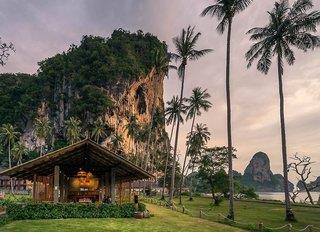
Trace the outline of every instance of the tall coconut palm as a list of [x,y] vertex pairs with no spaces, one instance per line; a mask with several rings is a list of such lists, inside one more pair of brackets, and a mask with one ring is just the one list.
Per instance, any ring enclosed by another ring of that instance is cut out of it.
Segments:
[[[176,52],[171,54],[172,57],[175,61],[180,63],[178,70],[179,77],[181,78],[181,84],[179,104],[181,107],[184,97],[184,93],[185,75],[186,67],[189,61],[197,60],[212,51],[211,49],[196,50],[196,46],[198,41],[201,34],[200,32],[195,32],[195,27],[190,26],[186,29],[183,29],[180,35],[172,39],[175,46]],[[178,141],[180,125],[179,119],[177,122],[175,136],[175,140],[173,156],[173,161],[171,181],[171,188],[169,200],[171,204],[172,203],[175,184],[175,173],[177,154]],[[179,111],[181,108],[179,106]]]
[[107,132],[106,134],[107,127],[105,123],[103,122],[102,118],[98,118],[94,123],[93,129],[91,135],[91,136],[97,144],[100,140],[106,138],[107,136]]
[[24,156],[28,153],[28,150],[24,144],[20,142],[17,143],[16,142],[12,149],[12,157],[16,162],[17,160],[17,165],[18,165],[22,164],[22,160]]
[[43,145],[46,144],[47,144],[47,142],[52,133],[52,128],[51,123],[48,117],[43,117],[41,118],[36,118],[34,124],[34,132],[36,136],[40,141],[40,156],[44,155],[43,154]]
[[81,137],[81,121],[78,119],[74,117],[70,117],[69,119],[65,121],[66,131],[66,136],[68,140],[69,143],[72,144],[76,143],[76,142],[80,141]]
[[[3,142],[7,147],[8,151],[8,156],[9,168],[13,167],[12,166],[11,153],[12,146],[16,140],[17,140],[20,135],[20,134],[13,125],[9,124],[3,124],[1,128],[0,129],[0,136]],[[11,193],[13,193],[13,186],[12,177],[10,180]]]
[[139,130],[140,126],[138,122],[137,117],[133,114],[131,115],[129,115],[128,122],[125,126],[125,132],[126,130],[129,137],[129,151],[130,149],[132,154],[133,152],[133,148],[131,148],[131,140],[134,140]]
[[[151,122],[155,121],[153,119],[155,114],[157,98],[158,94],[158,87],[157,85],[159,81],[160,80],[165,76],[169,77],[168,76],[170,68],[171,69],[177,69],[177,67],[173,65],[170,64],[171,60],[171,54],[170,54],[166,52],[166,48],[162,48],[164,49],[156,49],[153,53],[152,59],[153,65],[155,72],[153,83],[153,87],[154,91],[153,96],[153,101],[151,113],[151,118],[150,122]],[[150,123],[146,150],[145,163],[145,168],[148,164],[148,163],[150,156],[150,146],[152,130],[152,123]]]
[[233,175],[232,152],[232,138],[231,115],[231,107],[230,84],[230,67],[231,45],[231,41],[232,25],[235,15],[243,11],[250,5],[253,0],[215,0],[214,4],[207,7],[202,11],[201,16],[205,16],[208,15],[212,17],[216,17],[219,21],[219,23],[217,27],[217,31],[221,34],[223,34],[227,28],[227,40],[226,63],[226,89],[227,111],[227,138],[228,142],[229,172],[229,211],[228,218],[234,221],[234,190]]
[[313,7],[312,0],[296,0],[290,8],[288,0],[283,0],[275,3],[273,10],[269,12],[269,21],[266,26],[254,28],[247,32],[251,35],[250,39],[256,42],[254,44],[246,54],[249,68],[255,60],[259,59],[257,63],[257,69],[263,73],[267,74],[272,63],[273,56],[275,56],[277,61],[278,76],[280,107],[280,115],[281,133],[282,151],[284,184],[286,207],[286,220],[294,220],[294,215],[291,209],[288,184],[288,172],[287,153],[284,108],[283,78],[284,70],[284,60],[290,65],[294,65],[295,57],[293,47],[306,52],[308,49],[313,49],[320,46],[320,37],[314,34],[317,30],[316,27],[320,22],[320,11],[310,11]]
[[[191,173],[193,173],[197,160],[199,160],[202,149],[204,148],[206,144],[210,139],[210,132],[208,131],[208,127],[204,124],[197,124],[196,123],[195,130],[188,133],[187,140],[188,151],[188,155],[190,155],[190,159]],[[191,178],[189,192],[189,199],[190,201],[194,198],[192,198],[193,178]]]
[[[187,114],[186,120],[192,119],[191,130],[190,128],[190,133],[192,133],[194,126],[196,116],[201,116],[203,110],[207,112],[210,108],[211,108],[212,104],[209,100],[206,100],[211,97],[209,93],[208,94],[207,89],[203,90],[199,87],[197,87],[192,90],[192,94],[191,97],[186,99],[187,105],[188,103],[187,109],[188,113]],[[184,175],[188,153],[188,149],[189,147],[187,146],[182,169],[182,178],[180,183],[179,194],[179,200],[181,205],[182,203],[182,195],[181,197],[182,186],[184,182]]]
[[167,146],[165,167],[164,174],[162,192],[162,199],[164,199],[164,192],[166,184],[166,180],[168,167],[169,158],[171,150],[171,144],[174,128],[177,120],[179,120],[181,124],[182,123],[184,122],[182,115],[186,113],[186,107],[182,101],[181,110],[179,110],[179,106],[180,102],[178,96],[173,96],[173,98],[169,101],[167,101],[167,106],[165,110],[166,122],[167,125],[173,124],[172,125],[169,140]]

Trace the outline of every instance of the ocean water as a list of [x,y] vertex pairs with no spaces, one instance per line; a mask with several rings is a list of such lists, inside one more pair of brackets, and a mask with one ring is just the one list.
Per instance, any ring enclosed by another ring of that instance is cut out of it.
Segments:
[[[258,196],[259,194],[259,199],[264,200],[277,200],[284,201],[285,197],[283,192],[257,192]],[[305,198],[307,197],[307,193],[306,192],[302,192],[300,193],[299,193],[296,199],[296,202],[304,202]],[[312,196],[314,202],[317,203],[318,200],[320,195],[320,192],[311,192],[311,196]]]

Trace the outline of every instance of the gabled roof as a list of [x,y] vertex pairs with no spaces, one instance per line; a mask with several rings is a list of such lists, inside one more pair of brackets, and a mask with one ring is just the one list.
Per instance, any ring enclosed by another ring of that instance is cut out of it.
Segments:
[[95,176],[102,176],[112,168],[115,168],[116,172],[116,181],[129,181],[134,180],[154,178],[154,176],[127,160],[96,143],[88,139],[86,139],[79,142],[61,149],[52,152],[7,170],[0,172],[0,176],[7,176],[32,180],[34,175],[34,174],[46,176],[52,174],[55,165],[59,165],[61,170],[68,176],[73,176],[80,168],[87,171],[91,171]]

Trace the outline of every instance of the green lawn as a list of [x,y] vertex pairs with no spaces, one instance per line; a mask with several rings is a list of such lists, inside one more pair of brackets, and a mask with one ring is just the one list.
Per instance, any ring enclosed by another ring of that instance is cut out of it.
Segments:
[[[261,203],[257,202],[253,202],[235,201],[235,213],[236,221],[246,224],[250,224],[256,227],[261,221],[265,226],[274,228],[288,224],[284,220],[284,206],[278,203],[272,204]],[[207,219],[213,221],[219,221],[219,213],[226,215],[228,211],[228,202],[224,201],[220,206],[210,206],[211,199],[202,197],[195,197],[193,201],[190,202],[187,197],[183,197],[183,203],[187,210],[189,210],[189,214],[195,217],[199,217],[199,212],[201,208],[208,215],[203,217]],[[320,229],[320,207],[316,208],[307,207],[299,206],[293,206],[294,213],[298,221],[293,223],[292,224],[294,229],[300,229],[304,228],[308,225],[312,225]],[[182,206],[177,205],[180,211]],[[177,198],[174,202],[178,202]]]
[[71,231],[78,232],[110,231],[147,231],[158,232],[175,231],[191,232],[198,231],[205,232],[213,231],[217,232],[222,231],[226,232],[243,231],[236,228],[202,219],[195,218],[154,205],[147,204],[147,207],[155,216],[148,219],[139,220],[137,219],[81,219],[47,220],[36,220],[14,221],[0,228],[0,232],[16,232],[20,231],[27,232],[35,232],[40,231],[51,232],[67,232]]

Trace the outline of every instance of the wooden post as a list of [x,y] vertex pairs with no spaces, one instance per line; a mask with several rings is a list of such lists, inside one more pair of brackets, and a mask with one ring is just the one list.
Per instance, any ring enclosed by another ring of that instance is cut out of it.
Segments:
[[38,175],[34,174],[33,179],[33,201],[36,202],[37,200],[36,194],[37,194],[36,184],[37,180],[37,176]]
[[110,175],[107,171],[105,174],[105,198],[110,197]]
[[259,224],[259,232],[263,232],[263,223],[261,221]]
[[199,214],[200,218],[202,218],[202,209],[200,209],[200,213]]
[[185,212],[185,206],[182,206],[182,210],[184,214]]
[[292,225],[290,224],[288,224],[288,232],[292,232]]
[[115,169],[113,168],[111,168],[110,177],[110,186],[111,202],[114,203],[115,203]]
[[59,189],[60,191],[59,186],[60,188],[59,184],[60,178],[59,179],[60,175],[60,167],[56,165],[54,168],[54,203],[58,203],[59,201]]
[[131,202],[132,186],[132,181],[130,181],[129,184],[129,202]]

